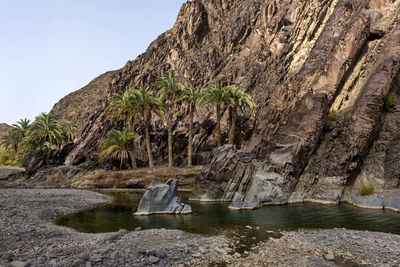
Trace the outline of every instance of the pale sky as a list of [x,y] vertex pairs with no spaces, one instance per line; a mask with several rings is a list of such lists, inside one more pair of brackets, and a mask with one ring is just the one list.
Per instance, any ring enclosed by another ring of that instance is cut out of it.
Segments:
[[65,95],[81,88],[102,73],[123,67],[126,61],[135,59],[139,54],[144,52],[149,44],[160,34],[172,27],[182,4],[186,0],[148,0],[144,1],[136,0],[0,0],[0,123],[12,124],[21,118],[32,119],[42,111],[49,112],[54,104]]

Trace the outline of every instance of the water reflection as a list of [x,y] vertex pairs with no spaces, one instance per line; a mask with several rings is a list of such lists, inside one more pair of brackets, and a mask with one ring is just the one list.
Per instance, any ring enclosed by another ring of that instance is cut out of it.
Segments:
[[[254,210],[228,210],[228,203],[209,203],[189,202],[192,207],[193,213],[186,215],[165,215],[137,216],[131,215],[135,212],[143,192],[104,192],[106,194],[114,197],[112,204],[102,206],[90,209],[60,218],[56,224],[74,228],[79,231],[93,233],[117,231],[121,229],[132,230],[139,226],[143,229],[160,228],[179,229],[189,232],[215,235],[224,232],[245,239],[240,242],[254,242],[271,236],[271,231],[276,232],[283,230],[328,228],[341,227],[351,229],[387,232],[400,234],[400,214],[383,210],[366,210],[357,208],[350,205],[320,205],[307,203],[278,206],[267,206]],[[179,193],[184,203],[188,202],[189,193]],[[253,229],[246,229],[247,224]]]

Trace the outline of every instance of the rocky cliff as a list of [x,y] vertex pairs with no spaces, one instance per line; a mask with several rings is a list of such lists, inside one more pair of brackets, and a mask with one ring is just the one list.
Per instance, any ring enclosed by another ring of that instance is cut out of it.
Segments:
[[[95,151],[110,127],[105,118],[104,107],[112,92],[123,90],[142,83],[147,85],[171,69],[181,81],[201,85],[218,82],[237,85],[251,94],[259,105],[256,110],[241,115],[236,135],[238,151],[231,147],[224,147],[210,154],[207,164],[196,183],[193,198],[233,201],[236,208],[257,206],[261,203],[282,203],[304,201],[317,201],[325,203],[336,203],[341,200],[356,202],[362,198],[356,189],[360,181],[367,179],[375,184],[376,192],[399,187],[400,172],[397,165],[400,145],[400,89],[400,0],[325,0],[321,1],[277,0],[196,0],[183,4],[173,28],[158,37],[148,48],[146,52],[119,70],[107,73],[94,80],[86,87],[68,96],[55,105],[52,113],[60,119],[67,118],[78,122],[79,130],[74,147],[65,160],[65,164],[96,166],[97,158]],[[212,112],[205,110],[196,115],[194,149],[200,161],[215,145],[215,118]],[[185,161],[187,137],[187,110],[182,107],[183,117],[174,124],[176,165]],[[156,121],[152,132],[153,148],[157,162],[164,162],[166,155],[166,129]],[[146,159],[143,139],[137,139],[135,156],[145,164]],[[388,105],[386,99],[390,93],[395,95],[395,102]],[[223,137],[227,136],[227,126],[223,125]],[[227,121],[227,111],[222,120]]]

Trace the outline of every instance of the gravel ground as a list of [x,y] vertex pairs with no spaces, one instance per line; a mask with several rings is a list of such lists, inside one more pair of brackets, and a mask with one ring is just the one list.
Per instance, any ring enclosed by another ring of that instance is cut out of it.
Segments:
[[400,266],[400,236],[391,234],[339,229],[312,231],[283,232],[282,238],[272,238],[241,254],[235,252],[234,245],[236,241],[221,236],[211,237],[196,235],[177,230],[157,229],[131,232],[123,230],[114,233],[92,234],[80,233],[68,228],[57,226],[52,223],[58,216],[66,214],[91,206],[108,202],[109,198],[101,194],[89,191],[52,189],[48,190],[22,189],[0,189],[0,266],[153,266],[296,266]]
[[1,189],[0,194],[0,266],[149,266],[153,264],[175,266],[182,264],[189,264],[193,254],[197,256],[199,251],[213,250],[217,248],[230,250],[229,245],[223,237],[206,237],[192,234],[177,230],[156,229],[130,232],[123,230],[112,233],[94,234],[80,233],[71,229],[54,225],[53,222],[58,216],[70,213],[94,205],[108,202],[109,198],[101,194],[89,191],[53,189],[44,190],[28,189]]
[[[332,229],[330,230],[283,232],[283,236],[278,239],[272,238],[265,242],[261,243],[240,257],[235,258],[227,257],[223,259],[224,265],[229,266],[242,266],[246,267],[255,266],[400,266],[400,236],[391,234],[375,232],[347,230],[345,229]],[[221,263],[220,257],[213,251],[202,256],[205,256],[195,264],[200,266],[206,262],[211,263]]]

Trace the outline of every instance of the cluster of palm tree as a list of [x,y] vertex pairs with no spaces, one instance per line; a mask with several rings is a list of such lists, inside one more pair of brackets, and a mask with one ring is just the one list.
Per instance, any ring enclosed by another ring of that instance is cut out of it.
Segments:
[[137,87],[113,95],[106,108],[107,116],[115,125],[122,120],[128,128],[120,131],[114,129],[110,131],[109,137],[100,145],[99,153],[101,162],[108,154],[121,160],[120,168],[123,162],[127,160],[129,155],[132,161],[136,161],[128,148],[129,141],[133,140],[137,135],[133,133],[137,126],[144,127],[146,148],[149,162],[149,167],[154,167],[154,163],[152,154],[149,129],[150,129],[152,115],[158,116],[165,122],[168,128],[168,166],[173,167],[173,155],[172,151],[173,143],[173,123],[176,116],[179,105],[183,102],[188,105],[189,113],[188,150],[188,167],[192,166],[193,126],[194,115],[199,107],[210,107],[214,105],[217,118],[217,145],[222,146],[221,133],[221,121],[222,111],[224,107],[228,108],[230,121],[229,138],[228,137],[229,144],[234,144],[234,134],[238,111],[247,108],[254,108],[256,105],[249,94],[235,86],[210,85],[204,88],[199,87],[195,87],[191,84],[185,85],[178,83],[174,74],[171,72],[166,75],[157,79],[153,84],[153,88],[159,88],[158,93],[149,87]]
[[27,119],[21,119],[11,126],[14,127],[1,137],[1,144],[7,149],[12,149],[17,155],[19,164],[24,166],[25,158],[32,150],[41,150],[46,148],[53,149],[60,149],[62,145],[72,141],[76,135],[77,127],[72,122],[68,121],[61,123],[55,119],[48,113],[43,112],[38,115],[32,123]]

